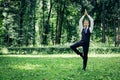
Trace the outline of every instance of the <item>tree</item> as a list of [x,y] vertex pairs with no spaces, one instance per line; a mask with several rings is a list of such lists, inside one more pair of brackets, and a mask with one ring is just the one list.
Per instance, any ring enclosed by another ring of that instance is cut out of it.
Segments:
[[56,27],[56,44],[60,44],[61,34],[63,21],[64,16],[64,12],[66,3],[64,0],[57,0],[57,5],[58,3],[57,8],[57,14]]
[[[92,41],[93,40],[97,42],[103,41],[101,42],[105,43],[107,42],[109,44],[115,42],[116,45],[119,45],[120,42],[119,37],[120,33],[119,22],[119,7],[119,0],[14,0],[0,0],[0,40],[3,46],[4,45],[9,47],[12,46],[20,46],[39,45],[44,45],[59,44],[70,43],[79,40],[79,20],[80,18],[83,14],[85,9],[87,9],[88,13],[92,16],[93,16],[95,25],[92,37]],[[115,26],[114,24],[115,21]],[[114,41],[112,40],[115,39]]]
[[[42,25],[41,38],[41,44],[45,44],[44,45],[48,44],[47,42],[48,36],[47,38],[48,35],[48,33],[49,31],[48,32],[49,28],[48,20],[47,22],[46,19],[47,7],[47,1],[46,0],[42,0]],[[49,18],[48,17],[48,19],[49,19]]]

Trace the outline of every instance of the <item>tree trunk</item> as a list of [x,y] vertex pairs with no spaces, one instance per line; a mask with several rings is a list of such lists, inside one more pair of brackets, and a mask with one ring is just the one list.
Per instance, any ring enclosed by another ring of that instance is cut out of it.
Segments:
[[34,2],[33,7],[33,45],[35,45],[36,39],[35,30],[36,18],[36,0],[35,1],[33,0],[33,4]]
[[[118,32],[119,39],[118,37],[119,41],[118,39],[119,42],[119,44],[118,47],[120,44],[120,10],[119,10],[118,15],[118,30],[119,34]],[[120,9],[120,5],[119,3],[118,5],[118,10],[119,8]],[[119,1],[120,4],[120,0]]]
[[116,48],[116,26],[115,23],[116,25],[115,21],[115,17],[114,19],[114,45]]
[[45,4],[44,0],[42,0],[42,6],[43,4],[42,9],[43,13],[42,20],[42,33],[41,37],[42,35],[41,39],[42,37],[41,44],[45,44],[45,40],[44,42],[45,38],[44,27],[45,22],[44,19],[45,21],[44,16],[45,7],[44,2]]
[[102,26],[102,41],[104,44],[106,40],[105,37],[105,19],[103,18],[105,18],[104,14],[105,16],[104,11],[104,1],[102,1],[102,14],[101,18]]
[[[43,12],[42,25],[42,35],[41,44],[45,45],[48,44],[47,39],[48,34],[49,30],[48,32],[49,28],[48,25],[48,21],[44,19],[46,19],[46,15],[45,17],[46,13],[45,15],[46,8],[47,4],[46,6],[46,2],[47,1],[43,0],[42,4],[43,4],[42,10]],[[48,17],[48,19],[49,19],[49,18]]]
[[53,4],[52,1],[53,0],[50,0],[50,10],[49,10],[47,22],[49,23],[51,13]]
[[63,5],[62,6],[62,1],[60,0],[58,0],[57,14],[57,22],[56,26],[57,24],[56,29],[56,44],[60,44],[61,35],[62,29],[62,25],[64,16],[65,2],[65,0]]
[[120,44],[120,19],[118,19],[118,47]]
[[22,34],[23,22],[23,18],[25,10],[25,0],[22,0],[20,6],[21,4],[20,8],[20,12],[19,16],[20,16],[19,24],[19,28],[18,37],[19,35],[18,45],[21,46],[22,44]]

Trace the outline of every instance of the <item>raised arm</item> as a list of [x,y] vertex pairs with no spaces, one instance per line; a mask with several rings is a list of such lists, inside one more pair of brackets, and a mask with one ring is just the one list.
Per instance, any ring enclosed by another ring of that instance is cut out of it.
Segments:
[[83,24],[82,23],[85,16],[84,14],[80,19],[79,22],[80,32],[82,32],[83,26]]
[[94,22],[93,18],[89,15],[87,15],[90,21],[90,33],[92,33],[94,24]]

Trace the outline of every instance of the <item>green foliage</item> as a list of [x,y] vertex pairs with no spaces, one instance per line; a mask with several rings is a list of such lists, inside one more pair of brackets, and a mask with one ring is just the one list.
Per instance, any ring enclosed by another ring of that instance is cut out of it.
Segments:
[[119,76],[120,72],[119,70],[120,66],[119,60],[120,62],[120,57],[108,57],[110,58],[104,57],[89,57],[88,66],[87,65],[87,70],[85,71],[82,70],[82,59],[78,58],[80,57],[74,58],[54,58],[50,57],[42,58],[35,56],[37,57],[11,57],[3,56],[5,57],[0,56],[0,75],[1,73],[0,78],[2,80],[10,79],[19,80],[39,80],[119,80]]
[[[117,30],[119,25],[119,19],[118,21],[120,11],[119,4],[119,0],[93,0],[20,0],[22,1],[18,0],[13,1],[9,0],[0,0],[0,40],[1,46],[15,47],[22,46],[37,45],[37,46],[41,44],[47,45],[62,44],[74,42],[79,40],[80,31],[79,30],[79,21],[80,17],[84,14],[84,10],[87,9],[88,13],[94,18],[94,24],[95,22],[94,30],[92,35],[92,39],[96,42],[101,42],[103,38],[103,32],[105,31],[104,36],[105,34],[105,38],[108,43],[112,43],[115,42],[114,39],[118,34],[114,32],[116,28]],[[119,29],[118,31],[115,32],[119,33]],[[102,28],[105,27],[104,29]]]
[[[6,51],[4,50],[7,50],[7,54],[75,54],[75,52],[74,52],[68,47],[58,47],[54,46],[56,47],[52,46],[50,47],[20,47],[14,48],[16,47],[12,48],[8,48],[8,51],[7,48],[2,48],[1,50],[1,54],[6,54]],[[118,47],[95,47],[97,48],[93,47],[90,47],[89,52],[89,54],[115,54],[115,53],[119,54],[120,52],[120,48]],[[82,48],[80,48],[79,49],[82,53]]]

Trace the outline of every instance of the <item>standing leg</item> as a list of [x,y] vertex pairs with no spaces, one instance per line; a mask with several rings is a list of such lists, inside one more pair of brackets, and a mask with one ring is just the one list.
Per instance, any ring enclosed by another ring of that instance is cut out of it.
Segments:
[[80,52],[79,51],[78,49],[77,51],[77,47],[82,46],[83,46],[83,42],[82,41],[78,41],[80,42],[77,42],[69,47],[73,50],[79,55],[83,58],[83,54]]
[[86,46],[83,46],[84,55],[83,60],[83,70],[87,70],[86,69],[87,64],[88,56],[89,45],[84,45]]

